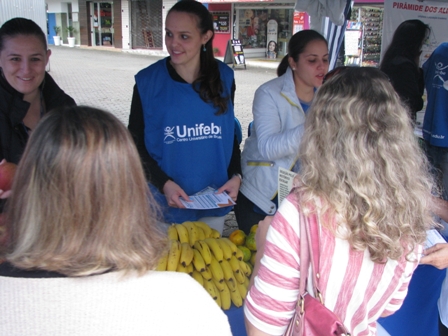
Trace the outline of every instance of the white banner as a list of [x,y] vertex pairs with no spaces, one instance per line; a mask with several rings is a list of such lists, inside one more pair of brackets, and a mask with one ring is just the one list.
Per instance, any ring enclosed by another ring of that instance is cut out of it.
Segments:
[[400,1],[384,0],[383,26],[382,47],[382,56],[390,43],[397,27],[404,21],[412,19],[418,19],[427,24],[431,27],[431,34],[423,46],[419,65],[423,64],[437,46],[444,42],[448,42],[448,2],[434,1],[423,1],[423,2],[416,0]]

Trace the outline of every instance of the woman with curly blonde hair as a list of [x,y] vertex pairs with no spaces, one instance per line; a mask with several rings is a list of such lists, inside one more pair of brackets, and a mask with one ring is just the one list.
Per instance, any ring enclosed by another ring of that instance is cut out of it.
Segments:
[[319,224],[320,260],[319,284],[326,307],[336,313],[352,335],[376,335],[376,319],[392,314],[402,305],[413,270],[417,267],[426,233],[433,221],[429,210],[433,185],[427,162],[414,137],[412,127],[405,108],[385,75],[375,68],[344,68],[321,87],[309,111],[299,153],[301,166],[294,190],[282,204],[269,227],[257,273],[245,304],[246,325],[250,335],[282,335],[293,315],[297,299],[300,274],[300,214],[316,213]]
[[[211,328],[217,328],[215,335],[230,336],[231,332],[226,316],[202,287],[187,274],[154,271],[160,257],[166,249],[167,237],[157,227],[155,202],[149,191],[137,150],[125,126],[110,113],[88,107],[68,107],[54,110],[46,115],[32,133],[20,163],[13,183],[12,194],[6,206],[6,225],[10,236],[0,257],[6,260],[0,266],[0,335],[193,335],[210,335]],[[181,312],[173,323],[173,306]]]

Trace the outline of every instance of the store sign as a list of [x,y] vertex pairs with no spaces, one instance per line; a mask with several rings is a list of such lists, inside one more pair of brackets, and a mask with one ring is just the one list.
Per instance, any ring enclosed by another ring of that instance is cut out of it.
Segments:
[[214,12],[212,11],[211,13],[213,17],[213,21],[214,29],[215,33],[230,33],[230,13],[229,11],[219,12]]
[[306,12],[300,12],[296,11],[294,12],[293,21],[293,34],[294,34],[305,29],[307,29],[309,28],[305,27],[306,21],[306,16],[307,16]]
[[384,0],[383,26],[382,49],[382,56],[392,40],[393,35],[397,27],[404,21],[412,19],[418,19],[431,26],[431,33],[427,40],[423,45],[422,52],[420,59],[420,64],[424,63],[438,45],[444,42],[448,42],[448,13],[448,3],[444,3],[439,1],[429,1],[421,2],[417,0],[400,1],[396,1]]

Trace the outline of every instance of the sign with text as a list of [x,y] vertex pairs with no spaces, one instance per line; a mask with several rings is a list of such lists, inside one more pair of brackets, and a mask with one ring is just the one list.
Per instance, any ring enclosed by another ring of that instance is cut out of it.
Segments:
[[213,21],[214,29],[215,33],[230,33],[230,12],[228,11],[218,12],[214,12],[212,11],[211,13],[213,17]]
[[384,0],[383,26],[382,47],[382,56],[392,40],[393,35],[397,27],[404,21],[413,19],[417,19],[429,25],[431,29],[430,35],[424,43],[420,59],[420,65],[424,63],[438,45],[444,42],[448,42],[448,3],[437,1],[426,1],[422,2],[417,0],[400,1]]
[[224,56],[224,63],[228,64],[232,63],[233,64],[233,68],[235,68],[235,66],[244,66],[244,69],[246,69],[245,57],[243,49],[243,47],[240,40],[234,39],[232,39],[228,41],[228,42],[225,55]]

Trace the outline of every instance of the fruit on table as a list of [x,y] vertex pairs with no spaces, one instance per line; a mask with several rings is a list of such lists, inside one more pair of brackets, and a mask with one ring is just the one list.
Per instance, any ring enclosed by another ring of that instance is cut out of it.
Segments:
[[246,239],[245,245],[248,249],[252,251],[256,251],[257,250],[255,236],[255,232],[254,234],[253,232],[249,234]]
[[253,233],[257,233],[256,232],[258,228],[258,224],[256,224],[252,226],[250,230],[251,234],[253,231]]
[[7,162],[3,159],[0,163],[0,190],[7,191],[11,190],[12,182],[16,171],[17,165],[13,163]]
[[243,260],[252,254],[246,246],[237,247],[229,238],[222,238],[219,232],[211,228],[206,223],[193,221],[170,225],[168,229],[167,236],[169,243],[169,249],[161,258],[156,268],[157,271],[171,271],[187,273],[201,285],[212,297],[219,306],[225,310],[230,309],[232,304],[238,307],[242,305],[246,295],[252,268]]
[[239,248],[243,253],[243,261],[245,261],[245,262],[250,260],[251,256],[251,251],[245,246],[238,246],[238,250]]
[[234,243],[235,245],[240,246],[245,244],[246,236],[246,234],[241,230],[236,230],[232,232],[229,237],[230,241]]

